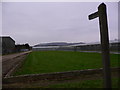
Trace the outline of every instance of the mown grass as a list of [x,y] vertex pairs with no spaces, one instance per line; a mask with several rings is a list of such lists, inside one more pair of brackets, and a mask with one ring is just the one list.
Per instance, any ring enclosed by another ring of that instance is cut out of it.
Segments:
[[[101,54],[99,53],[93,53],[81,52],[59,51],[35,51],[37,52],[33,52],[29,54],[26,58],[26,59],[23,63],[22,67],[17,70],[14,74],[15,75],[32,74],[44,73],[59,72],[75,70],[88,69],[90,69],[101,68],[102,66]],[[117,67],[118,65],[118,55],[116,54],[110,54],[111,60],[111,66],[113,67]]]

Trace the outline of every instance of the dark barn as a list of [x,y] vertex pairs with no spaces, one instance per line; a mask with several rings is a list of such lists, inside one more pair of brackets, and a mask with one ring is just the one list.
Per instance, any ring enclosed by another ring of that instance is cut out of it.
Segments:
[[1,43],[2,47],[2,54],[6,54],[13,53],[15,48],[15,42],[11,37],[7,36],[3,36],[1,37],[0,38],[1,41],[2,45]]

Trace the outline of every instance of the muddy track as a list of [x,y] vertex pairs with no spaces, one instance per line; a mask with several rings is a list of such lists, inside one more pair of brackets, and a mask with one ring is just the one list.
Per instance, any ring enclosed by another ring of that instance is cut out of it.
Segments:
[[2,77],[4,77],[8,74],[10,70],[14,68],[17,64],[23,60],[24,60],[24,59],[28,53],[31,53],[29,52],[22,52],[24,53],[19,53],[10,55],[6,55],[2,57]]
[[[68,79],[66,79],[62,80],[64,79],[60,80],[42,80],[33,82],[23,83],[15,83],[3,84],[3,88],[42,88],[46,87],[50,85],[59,84],[60,83],[61,85],[61,83],[76,82],[80,82],[81,80],[81,82],[85,80],[95,80],[99,79],[102,80],[103,79],[102,74],[95,74],[91,75],[85,75],[81,77],[82,76],[76,77],[75,77]],[[118,72],[113,72],[112,75],[112,77],[117,77],[118,79],[119,75],[118,77]]]

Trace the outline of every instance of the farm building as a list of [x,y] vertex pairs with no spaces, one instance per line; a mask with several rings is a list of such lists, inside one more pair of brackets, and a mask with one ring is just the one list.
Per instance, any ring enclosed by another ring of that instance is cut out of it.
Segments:
[[[100,42],[97,42],[93,43],[89,43],[85,45],[77,46],[78,51],[79,50],[88,51],[101,51],[101,46]],[[113,51],[118,52],[119,51],[120,43],[119,41],[118,41],[113,40],[109,42],[109,47],[110,51]]]
[[32,48],[28,45],[30,44],[25,43],[27,44],[23,44],[15,45],[15,52],[19,52],[28,51]]
[[[59,46],[55,47],[57,46],[44,46],[38,47],[40,46],[34,47],[33,46],[33,50],[36,51],[42,51],[46,50],[44,51],[51,50],[66,51],[101,51],[101,46],[100,42],[95,42],[93,43],[76,44],[72,45]],[[110,45],[109,43],[110,47],[109,45],[110,51],[118,52],[120,49],[119,50],[120,44],[120,42],[117,40],[114,40],[110,41]]]
[[1,38],[0,36],[0,41],[2,48],[1,52],[2,50],[2,54],[4,54],[13,53],[15,48],[15,42],[11,37],[7,36],[2,36]]
[[0,38],[0,55],[2,55],[2,38]]
[[37,47],[33,47],[32,50],[35,51],[53,51],[58,49],[60,47],[58,46],[41,46]]

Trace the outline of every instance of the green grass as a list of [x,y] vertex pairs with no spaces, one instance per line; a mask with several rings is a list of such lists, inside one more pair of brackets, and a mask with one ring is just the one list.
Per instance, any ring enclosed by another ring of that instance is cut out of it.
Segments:
[[[67,82],[61,83],[45,86],[47,87],[41,87],[44,88],[103,88],[103,80],[102,79],[99,79],[95,80],[87,80],[81,81]],[[112,88],[118,88],[118,78],[112,78]]]
[[[101,68],[102,66],[101,54],[99,53],[93,53],[81,52],[59,51],[39,51],[37,52],[33,52],[29,54],[26,58],[26,59],[23,63],[22,67],[17,70],[14,74],[14,75],[31,74],[45,73],[58,72],[69,71],[73,70],[90,69]],[[117,67],[118,65],[118,55],[116,54],[112,54],[110,55],[111,59],[111,66],[113,67]]]

